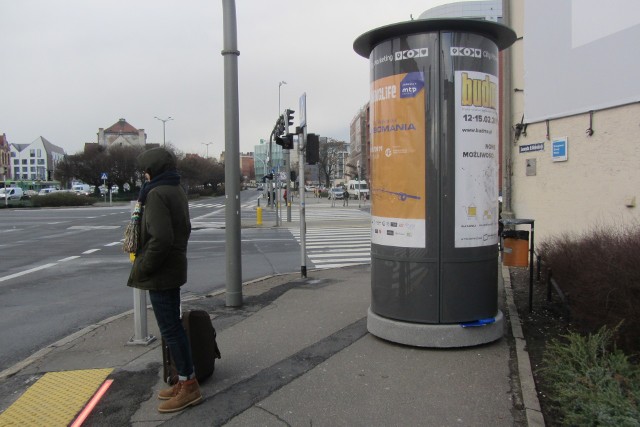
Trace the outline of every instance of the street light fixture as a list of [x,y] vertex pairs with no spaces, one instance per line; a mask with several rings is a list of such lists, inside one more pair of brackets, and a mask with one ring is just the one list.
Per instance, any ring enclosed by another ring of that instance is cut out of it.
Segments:
[[278,115],[282,114],[281,113],[280,107],[281,108],[280,102],[280,98],[281,86],[288,84],[284,81],[280,81],[279,84],[279,93],[278,110]]
[[165,130],[166,122],[174,119],[171,117],[170,116],[165,119],[162,119],[156,116],[153,117],[163,122],[163,147],[166,147],[166,134]]
[[210,145],[214,144],[211,142],[207,143],[200,143],[206,146],[206,158],[209,158],[208,152],[209,148],[209,144]]

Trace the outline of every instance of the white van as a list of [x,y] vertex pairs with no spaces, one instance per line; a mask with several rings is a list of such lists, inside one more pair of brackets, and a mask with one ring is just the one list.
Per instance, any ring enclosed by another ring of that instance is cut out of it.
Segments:
[[7,187],[9,188],[4,188],[0,189],[0,199],[5,200],[5,199],[12,200],[20,200],[24,195],[23,191],[21,188],[17,187]]
[[366,181],[362,180],[349,180],[347,184],[347,189],[351,198],[359,199],[360,198],[369,199],[369,189]]
[[77,194],[82,195],[89,195],[90,193],[90,185],[86,184],[76,184],[72,186],[72,190]]

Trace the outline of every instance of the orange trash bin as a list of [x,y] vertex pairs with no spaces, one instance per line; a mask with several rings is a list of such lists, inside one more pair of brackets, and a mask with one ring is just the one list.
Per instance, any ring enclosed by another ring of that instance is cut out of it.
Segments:
[[520,267],[529,267],[529,232],[525,230],[507,230],[503,232],[504,245],[503,254],[503,263],[505,266]]

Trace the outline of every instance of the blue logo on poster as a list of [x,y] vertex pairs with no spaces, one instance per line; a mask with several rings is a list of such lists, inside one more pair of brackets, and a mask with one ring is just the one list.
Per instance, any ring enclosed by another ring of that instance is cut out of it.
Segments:
[[400,94],[400,98],[410,98],[414,97],[423,89],[424,85],[424,77],[422,72],[411,72],[406,75],[403,79],[400,84],[401,93]]

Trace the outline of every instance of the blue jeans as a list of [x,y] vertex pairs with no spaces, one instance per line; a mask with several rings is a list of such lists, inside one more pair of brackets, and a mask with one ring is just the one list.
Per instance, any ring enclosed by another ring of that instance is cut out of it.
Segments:
[[149,295],[159,329],[169,348],[172,358],[174,359],[179,376],[189,378],[194,372],[192,358],[189,341],[180,318],[180,288],[170,289],[171,290],[156,291],[150,290]]

